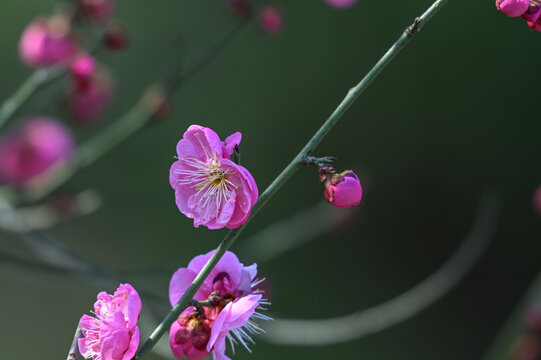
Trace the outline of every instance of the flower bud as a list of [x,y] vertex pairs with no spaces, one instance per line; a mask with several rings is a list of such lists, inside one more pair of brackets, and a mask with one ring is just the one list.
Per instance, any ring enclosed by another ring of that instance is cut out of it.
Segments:
[[88,18],[94,20],[101,21],[105,21],[112,17],[114,13],[115,6],[113,0],[79,0],[78,2],[82,13]]
[[330,178],[328,178],[325,184],[325,192],[324,194],[327,201],[332,205],[338,207],[346,207],[355,206],[360,203],[362,196],[362,188],[359,180],[356,174],[350,169],[339,174],[335,174]]
[[498,11],[500,11],[506,15],[510,17],[518,17],[524,14],[528,9],[530,4],[530,0],[496,0],[495,4]]
[[275,35],[279,34],[282,30],[284,25],[284,20],[282,12],[277,7],[270,5],[265,5],[261,10],[259,16],[260,24],[262,28],[267,34],[271,35]]
[[529,22],[536,22],[541,14],[541,7],[533,5],[530,5],[528,9],[522,16],[523,19]]
[[104,45],[110,50],[115,51],[124,49],[127,45],[128,40],[127,39],[126,31],[123,25],[116,23],[109,25],[105,32],[104,39]]
[[77,44],[71,33],[70,19],[66,16],[62,15],[58,15],[48,19],[39,18],[30,23],[24,30],[19,43],[19,52],[22,59],[26,64],[32,67],[44,67],[66,63],[74,55],[77,48]]
[[[91,74],[89,78],[79,77],[75,77],[74,83],[67,96],[67,104],[70,115],[81,125],[91,125],[101,116],[111,102],[113,95],[113,82],[111,76],[104,69]],[[78,69],[83,73],[89,70],[90,64],[82,64],[81,68],[88,65],[87,69]]]
[[95,60],[92,56],[84,54],[75,59],[70,68],[70,72],[74,79],[77,89],[81,91],[86,89],[90,84],[93,75],[94,75],[96,64]]
[[333,7],[343,9],[347,8],[353,5],[358,1],[356,0],[325,0],[326,3]]
[[0,179],[7,184],[18,187],[34,177],[39,175],[58,162],[66,159],[74,152],[74,142],[68,130],[54,120],[47,117],[35,117],[26,121],[20,128],[4,137],[0,141]]

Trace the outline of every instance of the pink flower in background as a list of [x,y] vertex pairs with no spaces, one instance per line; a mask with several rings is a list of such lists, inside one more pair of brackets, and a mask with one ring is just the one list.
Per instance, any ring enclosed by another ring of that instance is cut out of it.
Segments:
[[238,131],[221,142],[219,137],[213,130],[196,125],[191,125],[177,145],[178,161],[172,164],[170,171],[170,183],[175,191],[176,204],[180,211],[189,218],[194,219],[194,227],[202,225],[212,229],[228,228],[233,229],[239,227],[247,221],[252,207],[258,199],[258,191],[257,186],[251,174],[243,167],[234,163],[230,158],[235,146],[241,142],[241,135]]
[[536,191],[534,195],[534,205],[540,216],[541,214],[541,186],[539,186]]
[[541,14],[541,8],[540,6],[530,5],[528,9],[522,16],[522,18],[528,22],[536,22],[539,18]]
[[[191,360],[200,360],[212,351],[214,360],[226,360],[230,359],[225,355],[226,337],[232,344],[239,344],[248,349],[248,343],[252,342],[250,335],[261,333],[262,329],[255,325],[254,320],[270,320],[270,318],[256,311],[269,304],[255,287],[264,280],[256,280],[257,270],[256,264],[249,266],[244,266],[232,252],[227,251],[209,275],[195,295],[195,299],[201,301],[209,299],[214,307],[204,307],[199,311],[192,306],[185,310],[171,327],[169,342],[174,355],[180,360],[185,355]],[[215,251],[202,255],[196,256],[189,264],[187,268],[181,268],[176,271],[170,282],[169,294],[171,305],[175,305]]]
[[94,317],[84,314],[80,321],[80,328],[84,338],[78,339],[79,351],[84,358],[95,360],[131,360],[135,354],[140,341],[140,333],[137,324],[142,305],[137,291],[130,284],[120,284],[114,295],[110,295],[105,292],[100,292],[94,305]]
[[66,160],[72,155],[75,146],[72,138],[68,130],[53,119],[46,117],[33,117],[24,122],[22,126],[13,132],[0,139],[0,179],[7,184],[14,186],[20,186],[25,182],[40,174],[56,163]]
[[78,2],[82,12],[85,16],[89,18],[94,20],[103,21],[107,20],[113,16],[115,8],[114,0],[79,0]]
[[346,207],[355,206],[360,203],[362,196],[362,188],[359,180],[356,174],[349,170],[340,174],[336,174],[325,183],[325,197],[330,204],[337,207]]
[[48,19],[39,18],[28,25],[22,34],[19,45],[19,52],[22,59],[27,65],[34,67],[42,67],[66,64],[75,53],[77,49],[77,44],[71,34],[70,21],[66,16],[58,15]]
[[259,17],[260,24],[263,30],[267,33],[271,35],[275,35],[279,34],[282,30],[284,25],[284,18],[281,10],[275,6],[271,5],[266,5],[260,10]]
[[497,9],[506,15],[510,17],[518,17],[524,14],[528,9],[530,4],[530,0],[496,0],[495,4]]
[[126,32],[126,30],[124,26],[118,23],[113,23],[108,25],[105,31],[104,38],[104,44],[109,50],[116,51],[123,49],[127,46],[128,42],[128,38]]
[[347,8],[353,5],[358,1],[356,0],[325,0],[326,3],[336,8]]
[[94,59],[86,55],[79,58],[72,64],[71,71],[74,82],[67,95],[67,102],[69,111],[72,117],[79,123],[83,125],[93,124],[97,118],[101,116],[111,102],[114,93],[113,82],[111,77],[108,72],[102,69],[95,70],[96,66]]

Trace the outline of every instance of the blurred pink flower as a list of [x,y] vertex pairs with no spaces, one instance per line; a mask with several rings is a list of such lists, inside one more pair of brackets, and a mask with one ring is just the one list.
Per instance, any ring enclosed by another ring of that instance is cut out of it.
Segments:
[[510,17],[518,17],[524,14],[528,9],[530,4],[530,0],[496,0],[495,4],[498,11],[500,11],[506,15]]
[[356,0],[325,0],[326,3],[336,8],[347,8],[353,5],[358,1]]
[[170,183],[175,191],[176,204],[180,211],[189,218],[194,219],[194,227],[202,225],[212,229],[228,228],[233,229],[239,227],[247,221],[252,207],[258,199],[258,191],[257,186],[251,174],[243,167],[230,160],[234,147],[240,143],[242,135],[238,132],[228,137],[222,142],[217,134],[211,129],[195,125],[191,125],[177,144],[178,161],[172,164],[170,171]]
[[40,174],[53,165],[61,161],[67,160],[74,151],[74,142],[68,130],[63,126],[51,118],[45,117],[35,117],[27,120],[20,128],[0,139],[0,179],[4,182],[13,186],[20,186],[25,182]]
[[65,65],[75,53],[77,49],[77,44],[71,33],[70,19],[62,15],[58,15],[51,18],[39,18],[30,23],[24,30],[19,43],[19,52],[22,59],[27,65],[34,67],[45,67],[55,65]]
[[114,295],[110,295],[105,292],[100,292],[94,305],[94,317],[84,314],[80,321],[80,328],[84,337],[78,340],[79,351],[84,358],[95,360],[131,360],[135,354],[140,341],[140,333],[137,324],[142,305],[137,291],[129,284],[120,284]]
[[325,197],[330,204],[337,207],[346,207],[355,206],[360,203],[362,196],[362,188],[359,180],[356,174],[349,170],[340,174],[336,174],[325,183]]
[[108,72],[102,69],[95,71],[95,64],[92,58],[87,56],[83,56],[75,61],[72,66],[71,70],[74,81],[72,86],[69,91],[67,97],[68,108],[71,115],[77,122],[83,125],[93,124],[103,113],[112,100],[114,91],[112,79]]
[[263,30],[267,33],[271,35],[275,35],[279,34],[282,30],[284,25],[284,18],[281,10],[275,6],[271,5],[266,5],[260,10],[259,17],[260,24]]
[[[232,252],[227,251],[193,297],[200,301],[208,299],[214,307],[202,307],[203,314],[191,307],[187,308],[171,327],[169,342],[174,355],[180,359],[185,355],[191,360],[200,360],[212,351],[214,360],[230,360],[225,354],[225,339],[228,338],[231,344],[238,343],[248,349],[247,343],[252,342],[250,334],[257,334],[263,331],[250,320],[258,319],[270,321],[270,318],[255,311],[269,304],[255,287],[264,280],[256,280],[257,270],[257,265],[244,266]],[[202,255],[196,256],[189,264],[187,268],[181,268],[176,271],[170,282],[169,294],[171,305],[174,306],[215,251]]]
[[125,27],[118,23],[113,23],[108,25],[105,31],[104,38],[104,43],[106,47],[110,50],[115,51],[123,49],[127,46],[128,40]]
[[82,12],[85,16],[89,18],[94,20],[103,21],[107,20],[113,16],[115,8],[114,0],[79,0],[78,2]]
[[534,195],[534,205],[540,216],[541,214],[541,186],[539,186],[536,191]]

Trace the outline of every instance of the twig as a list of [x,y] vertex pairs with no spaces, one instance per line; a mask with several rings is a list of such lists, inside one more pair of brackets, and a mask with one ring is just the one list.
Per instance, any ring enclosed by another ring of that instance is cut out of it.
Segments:
[[253,206],[251,215],[245,224],[236,229],[230,230],[218,246],[216,250],[177,303],[138,351],[135,356],[135,360],[140,360],[157,342],[165,333],[176,319],[187,306],[203,282],[224,254],[231,246],[246,227],[250,221],[297,170],[302,162],[302,158],[310,154],[358,97],[394,57],[413,37],[421,26],[427,21],[445,4],[447,0],[437,0],[424,14],[415,21],[415,32],[408,28],[360,82],[351,89],[335,110],[304,147],[261,195],[257,203]]
[[83,336],[82,332],[80,328],[80,324],[78,324],[76,329],[72,343],[67,357],[67,360],[76,360],[78,356],[79,352],[78,347],[78,340],[83,337]]
[[495,232],[499,207],[499,200],[484,195],[479,203],[474,224],[470,232],[462,244],[442,266],[426,279],[400,295],[388,301],[373,307],[344,316],[320,320],[276,319],[267,325],[267,333],[263,340],[276,344],[287,345],[322,346],[350,341],[387,329],[412,317],[427,308],[446,294],[457,285],[476,263],[488,245]]

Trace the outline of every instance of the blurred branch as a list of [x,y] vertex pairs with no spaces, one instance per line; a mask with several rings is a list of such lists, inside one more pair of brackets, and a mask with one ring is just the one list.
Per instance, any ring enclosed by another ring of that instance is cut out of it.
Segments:
[[242,244],[238,251],[240,257],[249,258],[259,264],[272,260],[293,249],[301,246],[333,230],[338,226],[352,217],[357,209],[353,208],[344,208],[338,209],[330,205],[325,201],[320,201],[315,205],[305,209],[283,220],[273,223],[255,234],[247,238]]
[[316,132],[309,141],[267,188],[261,195],[252,208],[250,216],[244,224],[237,228],[230,230],[219,244],[214,253],[179,300],[137,352],[134,360],[140,360],[159,340],[188,305],[203,282],[224,254],[233,244],[251,220],[262,208],[294,174],[302,163],[303,158],[310,155],[317,146],[330,131],[356,99],[414,36],[427,21],[445,4],[448,0],[436,0],[420,17],[415,19],[414,23],[405,30],[399,38],[358,84],[350,90],[335,110]]
[[268,332],[264,340],[275,344],[288,345],[322,346],[350,341],[389,328],[410,318],[427,308],[446,294],[456,286],[473,267],[488,245],[495,232],[500,204],[499,199],[485,195],[480,201],[472,229],[464,241],[446,262],[439,269],[426,279],[402,294],[382,304],[344,316],[319,320],[277,319],[268,325]]
[[505,321],[502,327],[495,338],[489,346],[481,360],[507,360],[513,344],[521,334],[525,332],[524,318],[528,308],[533,304],[541,302],[541,271],[536,277],[521,301],[517,305]]
[[67,360],[76,360],[78,356],[79,352],[78,347],[78,340],[83,337],[83,336],[82,332],[80,328],[80,324],[78,324],[76,329],[72,343],[68,353]]
[[0,210],[0,228],[12,232],[19,233],[23,233],[34,230],[42,230],[53,226],[70,218],[87,215],[98,209],[102,201],[100,195],[94,190],[85,190],[79,194],[43,204],[13,209],[8,207]]
[[65,68],[53,68],[51,69],[42,69],[34,71],[28,79],[16,90],[14,94],[4,101],[0,107],[0,128],[4,126],[7,122],[26,101],[41,87],[58,79],[67,72]]

